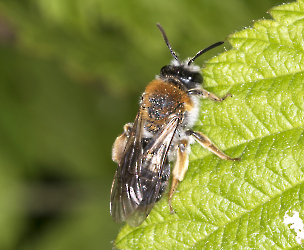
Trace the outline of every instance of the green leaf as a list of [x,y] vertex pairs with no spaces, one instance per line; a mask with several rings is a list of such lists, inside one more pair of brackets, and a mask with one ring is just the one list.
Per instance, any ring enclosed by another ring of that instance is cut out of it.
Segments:
[[229,92],[233,96],[220,103],[215,103],[209,100],[202,100],[201,116],[195,129],[204,133],[216,144],[230,156],[241,157],[241,162],[230,162],[222,160],[196,144],[193,145],[189,169],[184,180],[180,184],[173,200],[173,206],[176,212],[171,216],[166,197],[157,203],[143,224],[136,228],[132,228],[127,225],[121,230],[114,244],[117,249],[240,249],[297,249],[301,241],[296,241],[296,231],[284,222],[284,214],[291,215],[297,210],[303,220],[304,177],[303,173],[304,159],[303,155],[304,143],[303,133],[304,125],[304,62],[303,58],[304,44],[303,36],[304,28],[304,1],[278,6],[269,11],[274,20],[262,20],[255,22],[254,26],[231,35],[228,40],[234,48],[208,61],[203,71],[205,88],[221,96]]

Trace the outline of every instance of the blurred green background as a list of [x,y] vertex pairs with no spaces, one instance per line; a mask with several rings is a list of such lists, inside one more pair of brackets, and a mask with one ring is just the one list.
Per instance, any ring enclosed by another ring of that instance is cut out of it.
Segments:
[[[230,34],[251,25],[253,20],[271,17],[266,13],[271,7],[283,3],[276,0],[256,0],[148,1],[62,0],[8,0],[0,2],[0,176],[0,249],[60,250],[79,249],[111,249],[111,243],[115,238],[122,224],[115,224],[110,217],[109,204],[111,183],[117,166],[111,160],[111,148],[116,136],[122,132],[123,125],[134,120],[138,107],[139,98],[146,84],[153,79],[160,69],[172,59],[155,22],[162,24],[175,51],[184,59],[213,43],[224,39]],[[196,61],[198,65],[225,49],[221,47],[209,52]]]

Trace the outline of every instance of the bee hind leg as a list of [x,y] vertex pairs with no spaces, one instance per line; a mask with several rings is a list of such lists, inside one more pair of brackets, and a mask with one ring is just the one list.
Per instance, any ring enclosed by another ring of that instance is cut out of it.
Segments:
[[189,144],[188,140],[184,139],[182,140],[181,140],[177,148],[177,155],[172,174],[173,175],[172,179],[171,188],[170,188],[168,201],[170,208],[171,213],[175,213],[172,207],[172,198],[175,191],[180,181],[182,181],[187,171],[189,162],[188,157],[188,152]]
[[[172,198],[175,191],[180,181],[182,181],[187,171],[189,163],[188,156],[188,152],[189,144],[188,140],[184,139],[180,141],[180,142],[177,148],[177,155],[172,174],[173,174],[171,186],[169,193],[169,198],[168,200],[170,208],[171,213],[175,213],[172,206]],[[185,135],[193,136],[198,143],[222,159],[226,160],[235,161],[239,161],[241,158],[233,158],[227,155],[223,152],[215,145],[211,141],[207,136],[202,133],[198,132],[194,132],[193,130],[187,130]]]
[[117,163],[119,163],[126,146],[128,138],[130,137],[133,126],[133,123],[128,123],[124,125],[124,132],[116,138],[116,139],[112,147],[112,160]]
[[202,146],[218,156],[220,158],[226,160],[234,161],[238,161],[241,159],[239,158],[233,158],[227,155],[223,152],[214,144],[211,141],[207,136],[202,133],[193,131],[194,130],[189,130],[185,133],[189,136],[193,136],[198,143]]

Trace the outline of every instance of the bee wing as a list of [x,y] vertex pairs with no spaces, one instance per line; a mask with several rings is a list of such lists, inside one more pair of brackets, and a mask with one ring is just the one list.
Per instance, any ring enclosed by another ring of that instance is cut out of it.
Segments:
[[111,192],[111,197],[110,210],[112,217],[115,222],[120,223],[127,220],[130,216],[136,209],[142,200],[142,188],[140,184],[139,176],[140,168],[140,160],[143,152],[142,143],[143,122],[141,118],[141,112],[139,111],[134,122],[131,134],[127,142],[124,152],[122,156],[113,180]]
[[163,166],[166,159],[173,138],[176,130],[181,119],[175,116],[149,141],[149,142],[145,148],[143,153],[141,157],[140,180],[141,191],[141,201],[138,205],[136,209],[127,219],[127,223],[131,226],[138,226],[143,222],[150,212],[155,203],[159,193],[161,183]]
[[132,131],[124,152],[118,167],[112,184],[110,210],[113,220],[118,223],[125,221],[131,226],[135,227],[141,224],[150,212],[155,202],[159,192],[162,174],[162,167],[166,158],[173,137],[180,120],[178,117],[173,117],[148,143],[144,150],[142,144],[143,121],[139,111],[134,122]]

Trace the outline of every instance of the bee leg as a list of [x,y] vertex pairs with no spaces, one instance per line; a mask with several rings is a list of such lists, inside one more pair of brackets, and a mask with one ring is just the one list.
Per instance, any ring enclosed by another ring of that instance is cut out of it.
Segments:
[[181,140],[177,148],[177,155],[172,174],[173,174],[172,182],[171,187],[169,193],[169,198],[168,200],[170,208],[171,213],[174,213],[171,202],[173,195],[180,181],[182,181],[188,168],[188,162],[189,164],[188,157],[188,152],[189,144],[188,140],[184,139],[182,140]]
[[204,98],[207,98],[211,100],[220,102],[224,100],[229,96],[231,97],[232,95],[229,93],[227,94],[222,98],[217,97],[216,95],[204,89],[193,89],[188,91],[188,94],[193,95],[198,95]]
[[133,123],[128,123],[124,125],[124,132],[116,138],[116,139],[112,147],[112,160],[117,163],[119,163],[123,153],[128,139],[131,133],[133,127]]
[[186,135],[190,136],[190,135],[194,137],[197,142],[202,146],[215,154],[222,159],[227,160],[235,161],[239,161],[241,159],[239,158],[232,158],[229,156],[228,156],[223,152],[215,145],[214,145],[208,137],[202,133],[193,131],[194,130],[188,130],[187,132],[186,130]]

